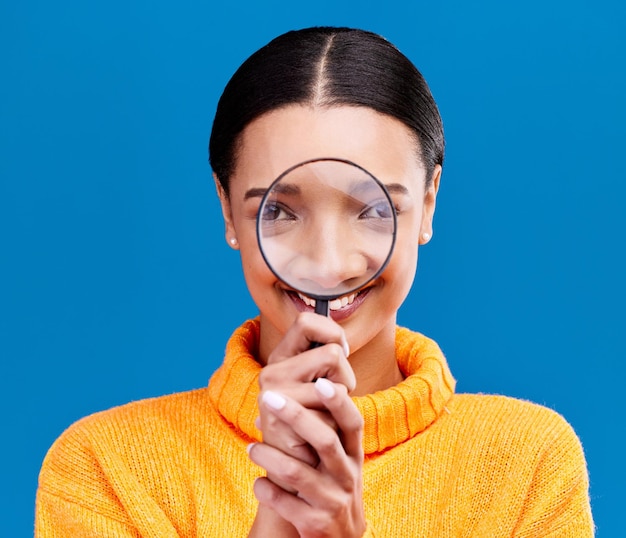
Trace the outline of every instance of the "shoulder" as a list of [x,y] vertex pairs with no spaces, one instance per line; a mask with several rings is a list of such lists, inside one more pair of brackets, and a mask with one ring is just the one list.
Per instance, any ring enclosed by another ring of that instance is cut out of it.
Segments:
[[493,421],[500,423],[508,423],[512,426],[522,426],[529,423],[546,427],[570,427],[563,416],[551,408],[528,400],[495,394],[461,394],[454,395],[448,407],[470,419],[476,422]]
[[[537,529],[542,525],[547,525],[539,534],[553,536],[545,528],[561,528],[564,535],[587,535],[592,522],[588,492],[589,479],[583,447],[574,429],[562,415],[548,407],[524,400],[495,395],[460,395],[454,397],[449,404],[449,417],[455,425],[453,429],[459,436],[458,450],[474,473],[475,483],[484,485],[485,480],[496,481],[495,490],[501,498],[511,489],[525,492],[519,526]],[[567,534],[566,528],[575,534]]]
[[203,484],[201,465],[213,464],[216,469],[221,455],[230,448],[230,459],[238,447],[237,454],[246,452],[237,444],[238,440],[211,405],[207,388],[136,401],[90,415],[79,420],[66,429],[56,440],[45,456],[39,475],[37,498],[38,514],[45,518],[48,510],[65,514],[83,514],[91,520],[98,515],[130,526],[134,514],[148,510],[150,517],[162,518],[163,514],[157,507],[178,503],[181,510],[194,504],[194,491],[188,484]]
[[564,417],[556,411],[546,406],[530,401],[508,396],[489,394],[455,394],[448,405],[448,410],[463,417],[464,422],[469,423],[474,427],[487,428],[504,428],[505,430],[522,431],[529,429],[533,429],[544,435],[550,431],[559,432],[573,431],[570,425]]
[[503,477],[525,477],[535,490],[554,487],[561,491],[584,490],[588,484],[587,465],[582,445],[574,429],[564,417],[553,409],[528,401],[500,395],[478,395],[458,394],[453,397],[447,405],[448,413],[442,422],[449,422],[443,429],[454,438],[455,450],[482,473],[496,472]]
[[172,443],[184,444],[189,437],[193,424],[204,424],[211,421],[211,408],[207,388],[195,390],[135,401],[86,416],[73,423],[55,440],[45,457],[40,474],[40,482],[50,472],[61,472],[68,469],[93,468],[99,466],[103,458],[115,453],[119,454],[133,450],[144,450],[149,446],[162,450]]
[[550,456],[572,461],[579,465],[585,466],[581,443],[572,426],[561,414],[550,408],[530,401],[499,395],[473,394],[456,394],[447,405],[449,416],[463,434],[474,439],[475,443],[484,445],[483,449],[489,451],[493,449],[519,455],[524,453],[530,458],[543,459]]
[[89,415],[72,424],[63,435],[77,435],[96,436],[105,431],[122,429],[131,431],[136,429],[141,430],[151,429],[167,423],[170,427],[192,420],[198,414],[205,414],[210,406],[207,388],[193,390],[134,401]]

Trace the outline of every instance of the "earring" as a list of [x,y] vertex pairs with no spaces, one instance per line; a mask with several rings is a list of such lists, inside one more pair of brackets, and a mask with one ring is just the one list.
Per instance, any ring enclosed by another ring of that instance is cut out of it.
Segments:
[[422,234],[422,238],[424,242],[425,242],[429,241],[430,237],[431,237],[429,233],[425,232],[423,233]]
[[237,246],[238,242],[236,238],[234,237],[229,239],[229,243],[234,249]]

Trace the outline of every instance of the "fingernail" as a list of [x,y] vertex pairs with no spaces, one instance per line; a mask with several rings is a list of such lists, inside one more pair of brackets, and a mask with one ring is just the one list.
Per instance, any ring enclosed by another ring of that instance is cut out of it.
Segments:
[[279,394],[272,391],[264,391],[262,398],[263,402],[269,407],[275,410],[281,410],[285,406],[286,402],[285,398]]
[[250,454],[250,452],[252,448],[256,443],[251,443],[247,445],[246,448],[247,453]]
[[255,427],[260,430],[261,428],[261,418],[259,417],[257,417],[254,422]]
[[315,387],[318,392],[323,396],[327,398],[332,398],[335,394],[335,390],[333,385],[330,381],[325,378],[318,378],[315,382]]

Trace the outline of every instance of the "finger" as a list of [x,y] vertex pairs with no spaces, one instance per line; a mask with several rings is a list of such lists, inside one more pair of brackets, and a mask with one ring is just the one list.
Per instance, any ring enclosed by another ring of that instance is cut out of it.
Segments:
[[[339,504],[325,510],[311,505],[299,496],[287,493],[265,478],[260,478],[255,481],[253,489],[255,496],[260,504],[270,508],[286,521],[293,525],[301,536],[362,536],[365,531],[366,524],[361,502],[356,505]],[[340,513],[343,517],[341,519],[337,518]]]
[[250,460],[259,466],[266,470],[268,478],[286,492],[293,493],[297,493],[300,489],[309,490],[315,483],[319,488],[319,472],[312,467],[300,461],[265,443],[255,443],[247,448]]
[[[262,438],[263,442],[280,450],[291,456],[296,458],[311,466],[315,466],[320,462],[317,454],[305,440],[293,431],[291,427],[279,419],[275,414],[261,411],[259,429],[262,434]],[[315,411],[311,411],[327,417],[323,419],[334,426],[334,421],[328,412]]]
[[[261,431],[263,438],[262,440],[287,452],[298,457],[290,451],[306,443],[306,441],[296,434],[291,427],[277,417],[275,413],[271,412],[265,412],[265,406],[260,406],[261,413],[256,422],[257,428]],[[321,410],[306,408],[331,429],[337,431],[338,427],[334,419],[328,410]]]
[[[325,378],[318,378],[315,383],[315,388],[321,399],[332,416],[339,430],[343,447],[347,455],[359,462],[363,460],[362,435],[363,437],[363,418],[347,393],[346,389],[343,385],[335,383]],[[322,455],[314,444],[313,446],[322,460]]]
[[[265,391],[262,396],[263,404],[282,421],[293,429],[294,434],[303,439],[312,446],[320,459],[321,464],[333,478],[347,488],[351,487],[353,480],[354,464],[350,461],[337,432],[300,404],[285,397],[281,394],[271,391]],[[362,458],[362,450],[351,447],[355,452],[356,459],[354,463],[360,465]],[[344,399],[353,405],[347,394],[345,387],[336,385],[343,388]],[[329,400],[342,400],[338,390]],[[334,402],[333,407],[338,409],[344,405],[339,402]],[[306,485],[298,485],[298,491],[306,491]],[[354,443],[355,435],[351,433],[349,442]],[[347,413],[344,411],[341,415],[344,420]],[[355,407],[356,416],[361,417]],[[359,436],[358,430],[355,437]],[[358,426],[357,421],[353,422]]]
[[349,348],[343,328],[329,317],[322,316],[308,312],[302,312],[297,317],[295,321],[287,331],[279,344],[268,357],[268,364],[280,362],[308,350],[313,342],[325,344],[333,343],[337,344],[343,349],[346,356],[349,355]]
[[253,487],[254,494],[260,504],[267,506],[273,510],[281,517],[292,524],[299,530],[311,526],[308,522],[312,511],[310,506],[302,499],[293,494],[286,492],[266,478],[261,477],[256,480]]
[[[286,379],[287,374],[281,376],[281,372],[273,372],[268,375],[264,375],[264,371],[270,367],[265,367],[259,377],[259,386],[261,390],[258,396],[259,402],[263,391],[268,390],[274,390],[279,392],[298,402],[305,407],[310,409],[325,410],[325,406],[321,399],[319,394],[315,388],[314,382],[317,377],[306,381],[298,381],[294,379]],[[282,376],[282,382],[278,381]],[[336,381],[338,384],[342,381]]]
[[[258,426],[262,433],[263,442],[303,462],[312,467],[316,467],[319,463],[319,457],[307,441],[293,431],[291,427],[279,419],[273,413],[264,411],[265,406],[260,406],[261,413]],[[331,428],[336,428],[336,424],[328,411],[309,410],[309,412],[317,416],[319,420],[326,424]],[[268,477],[278,485],[288,491],[293,492],[293,488],[284,483],[277,477],[268,473]]]
[[[277,363],[269,364],[263,368],[259,376],[259,384],[262,390],[271,389],[278,386],[283,387],[295,384],[309,383],[320,377],[325,377],[337,383],[343,383],[351,392],[356,386],[356,377],[342,347],[334,342],[319,347],[302,352],[298,355],[281,361]],[[305,406],[311,401],[302,402]],[[308,397],[315,393],[309,392]],[[313,401],[319,400],[316,396]]]

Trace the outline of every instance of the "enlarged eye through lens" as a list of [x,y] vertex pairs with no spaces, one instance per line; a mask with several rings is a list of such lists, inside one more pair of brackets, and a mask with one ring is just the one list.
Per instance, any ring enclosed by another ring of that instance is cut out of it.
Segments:
[[268,202],[261,207],[260,212],[261,213],[260,218],[264,221],[293,220],[296,217],[287,209],[276,203],[272,203],[268,201]]

